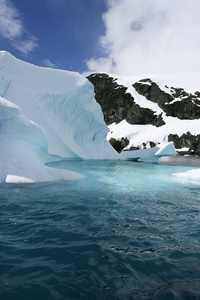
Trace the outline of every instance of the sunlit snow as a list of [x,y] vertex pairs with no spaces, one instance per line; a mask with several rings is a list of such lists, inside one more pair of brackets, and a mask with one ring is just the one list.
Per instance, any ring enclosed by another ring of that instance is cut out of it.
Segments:
[[143,143],[145,142],[148,148],[150,140],[156,144],[159,143],[164,143],[168,142],[168,134],[176,134],[179,136],[189,131],[191,134],[196,135],[200,134],[200,128],[198,119],[194,120],[181,120],[175,117],[167,116],[165,112],[158,106],[158,104],[148,100],[143,96],[136,92],[132,85],[136,82],[142,79],[149,78],[153,81],[157,83],[162,90],[169,93],[169,89],[166,89],[166,85],[172,87],[184,88],[185,92],[192,93],[199,90],[200,72],[199,73],[161,74],[153,74],[129,76],[124,76],[110,75],[114,78],[117,78],[117,82],[119,85],[123,85],[128,88],[127,91],[129,93],[133,96],[135,102],[141,106],[141,107],[148,108],[155,112],[156,115],[160,115],[162,112],[162,117],[165,123],[165,125],[158,127],[151,125],[132,125],[128,123],[124,120],[117,124],[115,123],[109,125],[110,132],[109,132],[107,137],[108,141],[111,138],[120,139],[123,137],[127,137],[130,142],[129,146],[133,145],[136,147],[142,148]]

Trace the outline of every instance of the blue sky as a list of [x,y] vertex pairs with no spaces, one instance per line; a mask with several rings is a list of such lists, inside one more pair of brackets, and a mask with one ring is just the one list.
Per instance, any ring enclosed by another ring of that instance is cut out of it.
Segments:
[[199,54],[200,44],[199,30],[200,26],[200,0],[194,0],[64,0],[0,0],[0,49],[9,51],[18,58],[42,66],[54,67],[82,73],[101,72],[123,75],[186,72],[200,72],[200,58]]
[[[105,27],[102,19],[102,15],[106,10],[106,2],[103,0],[14,0],[10,1],[4,0],[0,0],[0,5],[7,8],[7,18],[13,19],[13,24],[9,27],[17,27],[20,23],[21,27],[21,33],[17,35],[17,33],[11,38],[6,37],[6,33],[0,35],[0,49],[10,51],[14,56],[38,65],[54,65],[59,68],[81,72],[86,69],[86,60],[90,57],[101,55],[101,48],[98,41],[99,36],[104,35]],[[24,42],[23,46],[19,47],[19,41]],[[29,41],[29,47],[27,46]]]

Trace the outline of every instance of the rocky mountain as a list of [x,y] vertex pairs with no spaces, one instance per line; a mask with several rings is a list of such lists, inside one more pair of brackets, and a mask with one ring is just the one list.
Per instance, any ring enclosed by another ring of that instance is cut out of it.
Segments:
[[[173,86],[168,84],[172,84],[172,77],[170,81],[167,77],[160,79],[154,76],[140,79],[132,77],[117,77],[102,73],[93,73],[86,78],[94,85],[94,89],[96,101],[100,104],[104,115],[104,119],[110,130],[108,138],[115,148],[120,151],[124,148],[125,150],[143,148],[154,146],[159,143],[173,141],[178,153],[183,154],[187,154],[200,155],[200,92],[189,85],[190,80],[194,80],[187,75],[182,82],[179,80],[178,84],[187,82],[186,87],[181,86],[177,86],[176,79]],[[199,82],[199,91],[200,89],[200,80]]]

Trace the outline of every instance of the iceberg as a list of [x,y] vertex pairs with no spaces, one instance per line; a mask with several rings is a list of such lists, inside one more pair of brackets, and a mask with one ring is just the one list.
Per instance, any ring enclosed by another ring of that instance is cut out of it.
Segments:
[[174,146],[173,142],[169,142],[169,143],[158,144],[157,146],[151,148],[145,149],[136,150],[132,151],[122,151],[120,154],[120,158],[124,160],[131,160],[135,161],[140,160],[144,162],[155,163],[157,163],[160,157],[167,156],[173,156],[177,154]]
[[45,166],[45,163],[49,161],[56,160],[56,158],[48,153],[48,144],[46,135],[44,130],[36,124],[25,117],[21,112],[19,107],[3,98],[0,96],[0,172],[0,182],[13,183],[26,183],[64,181],[75,180],[83,178],[84,176],[80,174],[66,170],[56,169]]
[[18,60],[9,53],[1,50],[0,55],[0,96],[19,106],[26,117],[40,126],[45,130],[48,141],[48,152],[66,158],[101,159],[106,159],[115,158],[117,154],[110,144],[106,139],[107,134],[109,130],[103,120],[103,114],[99,105],[94,98],[94,89],[92,84],[83,76],[77,73],[72,72],[40,67]]

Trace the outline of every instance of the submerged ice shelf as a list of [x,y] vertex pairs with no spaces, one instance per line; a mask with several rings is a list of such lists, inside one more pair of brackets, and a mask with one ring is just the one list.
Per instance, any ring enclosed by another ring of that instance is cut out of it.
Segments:
[[82,175],[70,171],[51,168],[46,166],[45,163],[58,159],[68,159],[72,158],[85,159],[113,159],[125,160],[130,159],[135,160],[139,158],[144,161],[153,162],[157,161],[160,156],[176,154],[175,149],[172,143],[158,146],[152,149],[117,153],[107,140],[106,137],[109,130],[104,122],[102,112],[100,107],[94,99],[94,93],[92,84],[84,77],[76,73],[39,67],[20,61],[7,52],[1,51],[0,56],[0,171],[0,182],[43,182],[80,179]]

